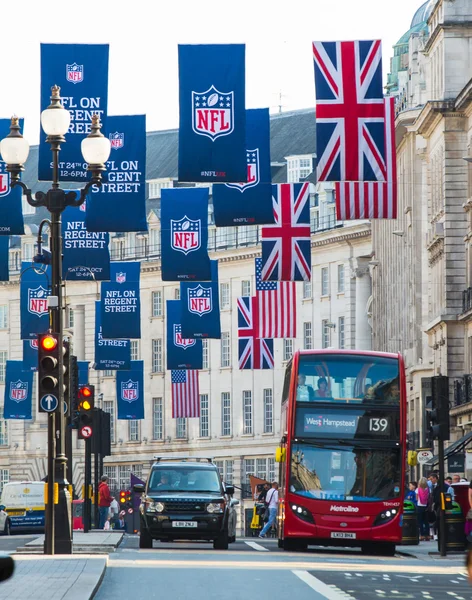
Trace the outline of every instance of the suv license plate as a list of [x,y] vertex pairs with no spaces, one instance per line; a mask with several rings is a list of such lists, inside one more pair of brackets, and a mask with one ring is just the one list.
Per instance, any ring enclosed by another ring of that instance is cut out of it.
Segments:
[[331,532],[331,538],[351,539],[356,539],[356,533],[346,532]]
[[173,521],[172,523],[172,527],[189,528],[196,528],[198,524],[196,521]]

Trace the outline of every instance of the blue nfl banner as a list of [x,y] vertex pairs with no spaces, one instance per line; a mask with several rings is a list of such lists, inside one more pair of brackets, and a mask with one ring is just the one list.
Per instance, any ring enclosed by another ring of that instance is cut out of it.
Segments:
[[132,361],[130,370],[126,371],[118,371],[116,375],[116,391],[118,410],[118,420],[127,420],[144,419],[144,390],[143,361]]
[[269,109],[252,109],[246,111],[246,145],[247,167],[247,182],[220,184],[213,186],[213,200],[215,223],[217,227],[228,226],[238,226],[262,224],[271,224],[275,222],[272,205],[270,142],[270,126]]
[[193,283],[185,282],[180,282],[181,326],[181,334],[183,338],[210,338],[221,339],[221,333],[219,297],[218,273],[218,260],[211,260],[211,266],[212,278],[211,282],[198,282]]
[[77,361],[78,366],[79,378],[79,386],[87,385],[89,382],[89,361]]
[[169,301],[168,299],[167,304],[167,370],[180,369],[194,369],[198,370],[203,368],[203,351],[201,339],[190,339],[182,337],[181,328],[181,312],[179,300]]
[[103,132],[111,141],[111,155],[107,165],[106,180],[101,187],[93,186],[87,201],[86,223],[88,231],[111,231],[116,232],[147,231],[147,225],[145,199],[146,135],[146,118],[144,114],[132,116],[111,116],[107,118],[107,124]]
[[121,339],[119,338],[132,339],[141,338],[140,319],[140,262],[112,262],[110,270],[110,282],[101,282],[101,322],[103,338]]
[[102,334],[101,317],[101,309],[100,302],[95,302],[95,321],[95,370],[129,370],[131,361],[131,348],[129,339],[104,339]]
[[22,270],[20,284],[20,305],[21,339],[25,339],[36,338],[37,334],[46,332],[49,327],[49,315],[47,298],[50,292],[51,268],[49,265],[44,273],[37,273],[31,266],[31,262],[22,262]]
[[182,280],[203,281],[211,281],[211,268],[208,253],[208,202],[209,192],[208,188],[182,188],[178,189],[163,189],[161,197],[161,244],[162,260],[161,265],[163,281],[178,281]]
[[38,342],[37,338],[32,338],[27,340],[23,340],[23,365],[22,369],[25,371],[31,370],[32,371],[36,371],[38,366]]
[[[71,123],[66,137],[68,142],[62,146],[58,173],[60,181],[85,182],[89,177],[81,151],[81,141],[90,133],[92,116],[98,113],[102,125],[106,126],[108,91],[108,77],[109,45],[63,44],[41,44],[41,111],[49,107],[52,86],[59,85],[63,106],[71,113]],[[51,147],[46,143],[46,135],[41,128],[40,134],[38,176],[39,181],[52,181]]]
[[87,202],[78,207],[67,207],[63,213],[62,220],[63,252],[62,275],[67,281],[78,280],[110,280],[109,232],[91,232],[86,229],[86,206]]
[[5,387],[4,396],[4,419],[19,419],[24,420],[32,418],[32,399],[33,373],[31,370],[23,371],[23,361],[8,361],[6,363]]
[[[15,188],[11,188],[10,183],[11,179],[10,175],[6,170],[6,163],[0,160],[0,236],[17,235],[24,235],[24,223],[22,209],[22,191],[20,186],[16,186]],[[4,138],[8,135],[11,121],[10,119],[0,119],[0,140]],[[24,120],[20,118],[19,123],[21,132],[23,132],[23,126]]]
[[246,181],[247,172],[246,157],[245,72],[245,46],[240,44],[230,45],[179,45],[178,53],[179,61],[179,158],[178,171],[179,181],[188,182],[237,182]]
[[[0,239],[0,281],[9,281],[9,251],[10,237],[1,236]],[[1,205],[1,199],[0,202]]]

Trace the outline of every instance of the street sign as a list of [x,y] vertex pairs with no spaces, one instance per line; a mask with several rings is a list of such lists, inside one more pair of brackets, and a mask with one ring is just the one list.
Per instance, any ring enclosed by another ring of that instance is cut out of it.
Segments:
[[92,435],[92,428],[89,426],[83,426],[80,431],[80,432],[84,439],[87,439],[91,437]]
[[48,412],[53,412],[57,409],[58,405],[58,400],[56,396],[52,394],[46,394],[48,395],[43,395],[40,400],[40,405],[43,411]]
[[430,460],[432,457],[433,459],[433,453],[429,450],[418,450],[417,453],[417,461],[419,464],[423,464]]
[[132,508],[129,508],[128,511],[129,514],[132,514],[134,512]]

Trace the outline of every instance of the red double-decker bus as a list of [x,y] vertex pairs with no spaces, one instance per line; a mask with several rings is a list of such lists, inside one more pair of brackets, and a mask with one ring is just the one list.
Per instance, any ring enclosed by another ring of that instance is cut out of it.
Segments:
[[309,545],[360,546],[364,552],[390,555],[395,552],[395,544],[400,542],[404,490],[406,439],[406,388],[402,355],[376,352],[341,350],[296,351],[286,370],[283,391],[281,418],[282,441],[275,457],[280,463],[280,481],[278,525],[279,548],[302,551]]

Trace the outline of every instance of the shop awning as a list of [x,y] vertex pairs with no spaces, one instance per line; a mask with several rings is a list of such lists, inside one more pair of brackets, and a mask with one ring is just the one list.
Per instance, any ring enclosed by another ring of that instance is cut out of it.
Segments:
[[[445,458],[462,452],[469,443],[472,443],[472,431],[464,436],[447,447],[444,452],[444,456]],[[436,455],[424,464],[431,466],[438,464],[438,456]]]

